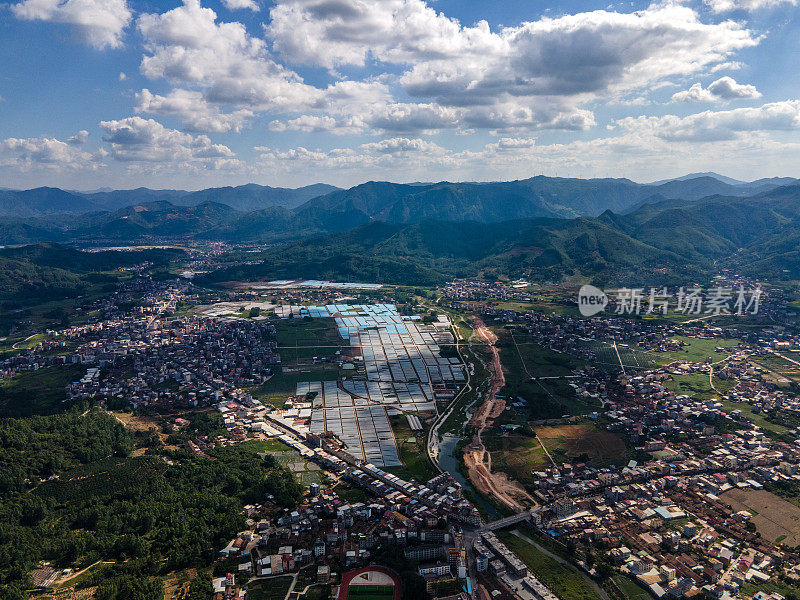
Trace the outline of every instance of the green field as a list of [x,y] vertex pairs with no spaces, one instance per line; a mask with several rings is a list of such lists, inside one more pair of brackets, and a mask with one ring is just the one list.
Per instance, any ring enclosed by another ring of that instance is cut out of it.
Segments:
[[368,499],[367,493],[360,488],[351,486],[345,483],[340,483],[333,488],[333,489],[341,499],[351,503],[366,502]]
[[512,376],[517,375],[517,371],[522,377],[528,374],[532,377],[566,375],[571,375],[575,369],[585,364],[585,362],[572,356],[554,352],[536,343],[529,341],[526,336],[515,331],[512,339],[509,333],[507,338],[504,332],[498,335],[502,354],[501,359],[505,367],[512,371]]
[[671,380],[666,381],[664,386],[680,395],[684,394],[700,400],[707,400],[713,397],[720,398],[730,390],[736,383],[734,380],[722,380],[714,377],[714,385],[719,392],[715,391],[710,385],[708,375],[701,373],[693,373],[691,374],[681,374],[673,375]]
[[339,345],[344,342],[339,335],[334,318],[296,318],[294,319],[280,319],[275,322],[278,346],[314,346]]
[[625,342],[618,343],[616,351],[612,343],[598,340],[592,340],[587,343],[587,347],[594,353],[596,358],[593,362],[602,368],[609,369],[620,369],[620,363],[627,369],[649,369],[655,367],[655,361],[652,355],[640,349]]
[[752,361],[784,378],[796,381],[800,381],[800,365],[796,364],[800,359],[800,353],[770,353],[757,357],[753,357]]
[[667,364],[679,360],[687,360],[693,362],[704,362],[710,357],[714,363],[730,355],[730,352],[716,352],[715,348],[719,347],[728,348],[739,344],[740,340],[732,338],[719,338],[705,339],[682,336],[676,336],[671,339],[687,342],[690,345],[682,347],[680,351],[654,352],[653,355],[659,364]]
[[284,600],[290,588],[293,579],[290,575],[289,576],[275,577],[267,579],[261,579],[253,582],[247,585],[247,598],[251,600]]
[[239,448],[245,449],[254,453],[254,454],[266,452],[274,453],[275,452],[287,452],[292,449],[278,439],[268,439],[264,440],[250,439],[239,444]]
[[335,320],[331,318],[300,318],[298,319],[279,319],[275,323],[277,338],[278,351],[284,364],[299,361],[309,360],[315,357],[333,356],[341,347],[346,345],[339,335]]
[[391,424],[403,466],[388,468],[388,471],[404,479],[415,479],[422,482],[426,481],[438,474],[429,460],[426,451],[426,438],[424,432],[412,432],[405,415],[398,415],[391,418]]
[[751,405],[740,402],[722,401],[724,411],[729,412],[737,409],[742,411],[742,416],[765,431],[766,434],[770,434],[774,437],[780,437],[786,435],[791,428],[768,421],[763,412],[756,413]]
[[626,598],[628,600],[651,600],[652,596],[648,591],[631,579],[623,575],[613,576],[613,581]]
[[508,301],[502,301],[497,303],[496,307],[503,310],[508,310],[512,311],[521,312],[530,311],[534,309],[536,305],[532,302],[524,301],[510,300]]
[[295,371],[276,373],[265,383],[255,386],[250,386],[243,388],[256,399],[264,403],[269,404],[277,408],[282,408],[289,396],[295,395],[297,383],[305,381],[334,381],[338,379],[339,373],[338,367],[331,365],[312,365]]
[[498,437],[486,436],[486,446],[492,451],[492,463],[493,469],[507,473],[514,479],[524,484],[533,485],[537,478],[533,473],[553,464],[545,452],[545,447],[555,463],[571,462],[575,461],[586,462],[597,468],[620,463],[628,458],[628,452],[623,439],[620,435],[600,429],[591,421],[583,420],[576,423],[534,427],[539,440],[527,433],[509,433]]
[[349,585],[345,599],[346,600],[356,599],[361,600],[391,600],[394,596],[394,585]]
[[591,406],[578,398],[565,379],[532,380],[532,378],[572,375],[574,370],[586,363],[578,358],[552,351],[532,341],[526,333],[518,329],[509,330],[495,328],[498,339],[497,343],[506,381],[505,386],[500,390],[500,394],[514,400],[519,396],[527,401],[526,407],[520,410],[515,409],[504,414],[496,424],[511,423],[522,424],[529,420],[560,417],[566,414],[585,414],[591,411]]
[[325,473],[314,463],[302,457],[299,452],[291,448],[285,447],[276,451],[266,451],[262,454],[269,455],[280,465],[289,469],[300,483],[307,487],[313,483],[322,484],[328,479]]
[[497,535],[505,544],[511,550],[526,564],[539,580],[551,589],[561,600],[598,600],[600,597],[598,593],[574,567],[562,564],[546,554],[536,547],[508,531],[496,531]]
[[62,402],[66,397],[65,389],[66,385],[79,379],[85,374],[86,368],[80,365],[59,365],[26,372],[7,379],[0,379],[0,417],[12,417],[28,416],[40,414],[51,414],[58,411],[62,406]]

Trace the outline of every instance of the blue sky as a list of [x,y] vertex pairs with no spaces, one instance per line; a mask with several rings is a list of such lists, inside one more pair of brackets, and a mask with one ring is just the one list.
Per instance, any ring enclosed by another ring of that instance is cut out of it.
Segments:
[[800,160],[800,28],[797,0],[718,0],[606,3],[507,0],[503,2],[396,0],[188,0],[184,2],[120,0],[21,0],[0,7],[0,187],[58,186],[74,189],[147,187],[192,188],[253,182],[269,185],[298,186],[320,181],[349,186],[365,181],[495,180],[523,178],[539,174],[582,177],[614,176],[646,181],[709,169],[742,179],[795,174]]

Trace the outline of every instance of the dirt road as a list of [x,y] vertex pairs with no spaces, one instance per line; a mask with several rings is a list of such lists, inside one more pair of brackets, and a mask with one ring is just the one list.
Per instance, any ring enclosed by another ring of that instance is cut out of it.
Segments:
[[519,483],[509,479],[504,473],[491,473],[491,454],[487,452],[482,439],[483,431],[505,411],[505,401],[497,396],[497,392],[506,384],[498,349],[496,348],[497,337],[477,316],[473,320],[474,336],[484,343],[490,352],[491,356],[490,364],[487,366],[491,373],[491,382],[482,404],[472,418],[471,423],[476,429],[472,442],[465,449],[464,457],[470,481],[482,493],[492,496],[516,512],[524,509],[518,498],[533,500]]

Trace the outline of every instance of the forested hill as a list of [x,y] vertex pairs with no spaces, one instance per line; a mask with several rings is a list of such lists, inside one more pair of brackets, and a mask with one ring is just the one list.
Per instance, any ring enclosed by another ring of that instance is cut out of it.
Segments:
[[184,257],[185,251],[176,249],[151,249],[131,251],[113,251],[87,252],[52,243],[40,243],[21,247],[0,248],[0,311],[12,309],[47,300],[70,298],[85,294],[90,288],[106,286],[108,290],[114,290],[118,269],[146,263],[151,270],[165,269],[174,261]]
[[438,221],[430,220],[414,224],[367,223],[347,232],[318,236],[264,250],[261,264],[209,273],[205,281],[298,277],[395,283],[439,283],[452,278],[478,275],[524,277],[540,280],[557,280],[572,276],[588,277],[596,281],[642,282],[647,278],[678,278],[707,271],[719,260],[749,275],[776,278],[800,278],[800,185],[795,184],[746,198],[714,196],[694,201],[665,201],[645,204],[627,215],[607,211],[597,218],[560,219],[546,218],[516,220],[493,223]]
[[344,232],[368,223],[379,221],[394,224],[411,224],[429,221],[500,223],[504,221],[547,217],[560,218],[597,217],[609,210],[616,214],[626,214],[653,203],[692,202],[711,196],[742,198],[768,192],[795,180],[786,177],[746,183],[704,174],[694,177],[642,185],[626,179],[582,179],[539,176],[511,182],[398,184],[387,182],[368,182],[345,190],[322,184],[293,189],[249,185],[208,189],[195,192],[145,189],[80,193],[47,188],[0,192],[0,244],[23,244],[44,241],[93,243],[97,241],[128,242],[160,238],[185,238],[239,242],[275,242],[296,240],[319,234]]
[[[246,213],[212,200],[188,207],[159,200],[81,217],[54,219],[49,230],[43,219],[0,230],[12,235],[35,237],[45,231],[59,239],[80,243],[209,240],[272,245],[247,259],[261,259],[262,263],[210,273],[203,279],[209,283],[235,279],[306,277],[400,283],[438,283],[447,279],[478,274],[556,280],[574,276],[603,280],[641,280],[642,274],[674,276],[705,272],[713,265],[725,264],[743,273],[773,278],[800,278],[800,183],[772,187],[785,180],[770,180],[744,184],[725,182],[706,176],[645,186],[625,180],[581,180],[541,178],[498,184],[429,184],[407,185],[374,182],[316,197],[293,209],[277,206]],[[6,294],[0,298],[79,294],[91,274],[128,264],[131,259],[168,263],[175,258],[165,251],[146,259],[142,255],[86,254],[50,243],[29,248],[0,250],[3,269],[0,279]],[[564,216],[581,211],[598,211],[602,205],[614,205],[593,216]],[[685,198],[666,198],[679,185],[683,186]],[[727,191],[696,198],[713,187]],[[765,186],[770,189],[749,195],[743,193]]]
[[185,450],[166,450],[155,440],[146,441],[147,454],[133,457],[134,435],[110,415],[97,408],[77,406],[65,414],[0,420],[0,597],[7,600],[26,598],[22,590],[30,588],[29,573],[42,561],[87,567],[101,560],[116,562],[91,571],[81,585],[97,586],[96,597],[114,600],[152,600],[164,596],[164,575],[180,569],[209,565],[218,555],[218,550],[245,526],[243,505],[259,501],[268,493],[282,506],[297,506],[303,491],[289,470],[278,465],[271,456],[263,458],[242,445],[210,450],[211,459],[196,456]]

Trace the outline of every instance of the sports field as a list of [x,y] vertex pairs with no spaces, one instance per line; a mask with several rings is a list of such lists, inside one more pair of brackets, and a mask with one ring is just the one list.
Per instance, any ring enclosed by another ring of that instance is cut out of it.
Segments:
[[350,584],[347,593],[346,600],[392,600],[394,596],[394,585],[354,585]]

